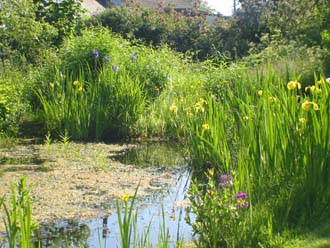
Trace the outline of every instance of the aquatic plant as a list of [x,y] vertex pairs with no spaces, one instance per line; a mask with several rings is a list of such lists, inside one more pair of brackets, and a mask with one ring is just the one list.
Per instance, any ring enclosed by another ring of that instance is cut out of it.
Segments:
[[143,91],[143,86],[138,79],[131,78],[129,74],[123,70],[115,71],[110,67],[105,67],[100,73],[95,81],[90,73],[86,75],[82,72],[78,78],[73,79],[69,76],[63,78],[59,76],[57,79],[56,87],[49,87],[45,93],[40,89],[36,89],[36,92],[42,105],[43,111],[42,115],[46,122],[49,130],[61,133],[68,132],[73,139],[84,140],[94,139],[101,140],[108,140],[112,138],[124,138],[133,133],[135,124],[145,105],[146,101]]
[[[330,89],[324,78],[315,81],[315,88],[319,88],[318,93],[303,94],[303,90],[298,81],[284,82],[278,78],[270,71],[267,78],[260,77],[257,82],[251,81],[248,77],[232,83],[232,89],[226,92],[227,96],[223,102],[214,97],[207,98],[208,106],[203,115],[195,116],[196,120],[189,122],[186,128],[186,137],[190,138],[187,144],[196,167],[200,169],[213,168],[219,173],[236,170],[237,180],[236,187],[245,189],[249,197],[249,203],[245,202],[246,193],[237,195],[238,199],[243,201],[237,205],[241,208],[249,207],[252,202],[251,214],[251,223],[259,223],[259,229],[263,225],[268,226],[268,233],[262,242],[267,243],[275,233],[284,231],[288,226],[295,227],[302,225],[309,225],[323,216],[327,216],[325,209],[329,209],[328,201],[329,197],[329,184],[330,180],[329,167],[330,132],[328,128],[330,121],[329,109]],[[212,214],[215,209],[209,207],[206,211],[205,218]],[[194,201],[195,207],[197,212],[203,201]],[[250,242],[257,242],[258,236],[249,236]],[[252,226],[247,225],[246,233],[251,233]],[[202,123],[207,124],[210,128],[206,130],[202,128]],[[231,186],[226,182],[221,182],[222,186]],[[266,217],[262,219],[258,212],[262,212]],[[258,94],[261,89],[264,94]]]
[[9,248],[14,248],[18,245],[23,248],[30,248],[32,244],[31,243],[31,238],[34,230],[37,228],[38,224],[32,220],[32,215],[30,202],[29,189],[27,186],[27,180],[25,177],[21,177],[16,185],[13,184],[11,188],[10,204],[8,207],[5,201],[5,197],[0,198],[0,207],[2,206],[5,212],[5,216],[4,221]]
[[[124,248],[129,248],[131,244],[132,234],[134,239],[133,244],[137,243],[136,242],[136,231],[134,231],[134,227],[136,224],[137,219],[137,215],[133,208],[137,193],[138,187],[137,187],[135,192],[133,196],[127,193],[123,194],[120,198],[122,202],[124,205],[124,212],[122,216],[121,211],[122,207],[121,209],[118,199],[116,202],[117,214],[120,233],[121,241],[121,247]],[[132,200],[129,202],[130,198]]]

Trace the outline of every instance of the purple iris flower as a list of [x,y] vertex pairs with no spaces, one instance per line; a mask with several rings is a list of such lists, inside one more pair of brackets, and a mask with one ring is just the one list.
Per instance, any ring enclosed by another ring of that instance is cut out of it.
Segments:
[[130,57],[130,60],[135,63],[137,60],[136,54],[132,54]]
[[93,50],[93,55],[96,59],[99,58],[99,54],[98,50],[94,49],[96,50]]
[[104,62],[107,63],[110,61],[109,55],[108,57],[107,54],[104,58]]
[[118,66],[114,65],[113,64],[112,69],[114,72],[118,72],[119,68]]

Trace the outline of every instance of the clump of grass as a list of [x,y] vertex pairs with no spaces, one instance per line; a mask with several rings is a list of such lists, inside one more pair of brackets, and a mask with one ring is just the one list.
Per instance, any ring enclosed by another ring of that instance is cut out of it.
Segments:
[[10,136],[4,133],[1,133],[0,131],[0,148],[11,148],[15,147],[15,146],[17,143],[17,138]]
[[143,86],[137,79],[133,79],[124,71],[114,71],[112,67],[105,67],[96,81],[92,80],[90,76],[81,74],[79,78],[74,80],[69,77],[60,81],[56,84],[50,84],[47,93],[37,89],[38,96],[43,107],[43,114],[49,129],[59,132],[67,131],[73,139],[82,140],[96,139],[99,140],[106,140],[112,138],[120,138],[129,136],[136,121],[143,109],[145,104],[145,98],[143,92]]
[[[122,248],[137,247],[149,248],[153,247],[150,240],[151,219],[148,228],[144,230],[137,230],[137,211],[134,207],[137,195],[138,187],[133,195],[126,193],[120,197],[123,204],[123,208],[118,200],[116,202],[118,222],[121,238],[120,240]],[[169,242],[170,238],[169,232],[166,227],[165,214],[163,206],[162,208],[162,220],[160,224],[157,242],[157,247],[167,248],[168,247],[172,247]],[[182,240],[176,243],[174,247],[182,247]],[[122,209],[124,210],[122,214]]]
[[11,191],[10,202],[9,207],[5,202],[5,197],[0,198],[0,207],[2,206],[5,212],[4,224],[6,229],[7,241],[10,248],[14,248],[18,245],[23,248],[30,248],[32,244],[31,239],[33,232],[38,226],[32,219],[31,205],[30,204],[29,190],[26,183],[26,178],[22,177],[16,185],[12,185]]
[[[137,214],[134,210],[134,204],[136,197],[138,186],[134,194],[134,195],[127,194],[127,193],[121,196],[121,199],[124,204],[124,212],[122,217],[121,211],[121,207],[119,206],[119,202],[117,199],[116,204],[117,212],[119,228],[121,237],[121,247],[124,248],[129,248],[131,244],[132,240],[132,235],[133,237],[133,244],[136,244],[137,240],[136,241],[136,236],[137,232],[134,231],[134,226],[136,226],[137,218]],[[129,202],[130,197],[131,198],[131,202],[129,204]]]

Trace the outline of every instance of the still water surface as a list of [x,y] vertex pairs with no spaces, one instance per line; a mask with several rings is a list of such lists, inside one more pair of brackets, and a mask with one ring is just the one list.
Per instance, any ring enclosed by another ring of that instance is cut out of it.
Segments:
[[[189,188],[191,176],[191,171],[178,147],[175,144],[154,142],[154,143],[139,144],[136,148],[129,150],[116,158],[123,163],[144,167],[155,167],[155,170],[170,170],[175,178],[175,184],[167,185],[159,185],[162,189],[151,194],[147,197],[137,199],[135,206],[137,213],[137,223],[138,235],[142,235],[143,231],[149,230],[150,240],[154,247],[158,242],[160,227],[163,223],[163,216],[165,221],[165,226],[170,237],[170,247],[174,247],[177,240],[192,241],[191,226],[186,223],[185,219],[187,215],[187,192]],[[93,248],[104,247],[120,247],[120,234],[116,212],[114,211],[111,215],[86,221],[60,221],[47,225],[41,226],[36,244],[41,242],[42,247],[89,247]],[[109,203],[109,208],[114,210],[114,203]],[[164,211],[164,216],[162,213],[162,208]],[[190,215],[191,219],[195,218]]]

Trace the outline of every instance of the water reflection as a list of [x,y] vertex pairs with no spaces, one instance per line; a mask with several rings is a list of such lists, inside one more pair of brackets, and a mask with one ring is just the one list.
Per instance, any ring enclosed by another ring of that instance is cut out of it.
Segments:
[[162,142],[150,142],[142,143],[135,147],[129,149],[116,155],[111,156],[112,159],[119,161],[124,164],[132,164],[138,167],[143,167],[141,168],[150,167],[177,167],[184,166],[188,163],[185,161],[183,151],[179,144],[172,142],[168,142],[164,141]]
[[54,223],[50,225],[42,225],[35,233],[34,246],[37,247],[89,247],[88,243],[88,239],[91,234],[91,229],[87,224],[76,221],[59,221],[61,222]]
[[[165,225],[168,230],[170,237],[170,247],[174,247],[176,242],[182,239],[187,241],[192,239],[191,232],[191,228],[184,220],[186,214],[186,193],[189,187],[191,173],[187,167],[176,171],[177,180],[176,184],[164,189],[163,191],[146,198],[138,200],[136,204],[137,214],[137,226],[140,236],[144,230],[150,229],[150,240],[152,245],[156,246],[161,226],[163,222],[162,206],[164,210]],[[114,214],[105,219],[103,218],[97,219],[88,223],[92,231],[91,235],[88,241],[93,247],[98,247],[98,233],[108,234],[102,238],[102,244],[113,244],[105,247],[116,247],[119,242],[120,233],[118,227],[117,216],[115,212]],[[106,222],[107,226],[104,225]]]

